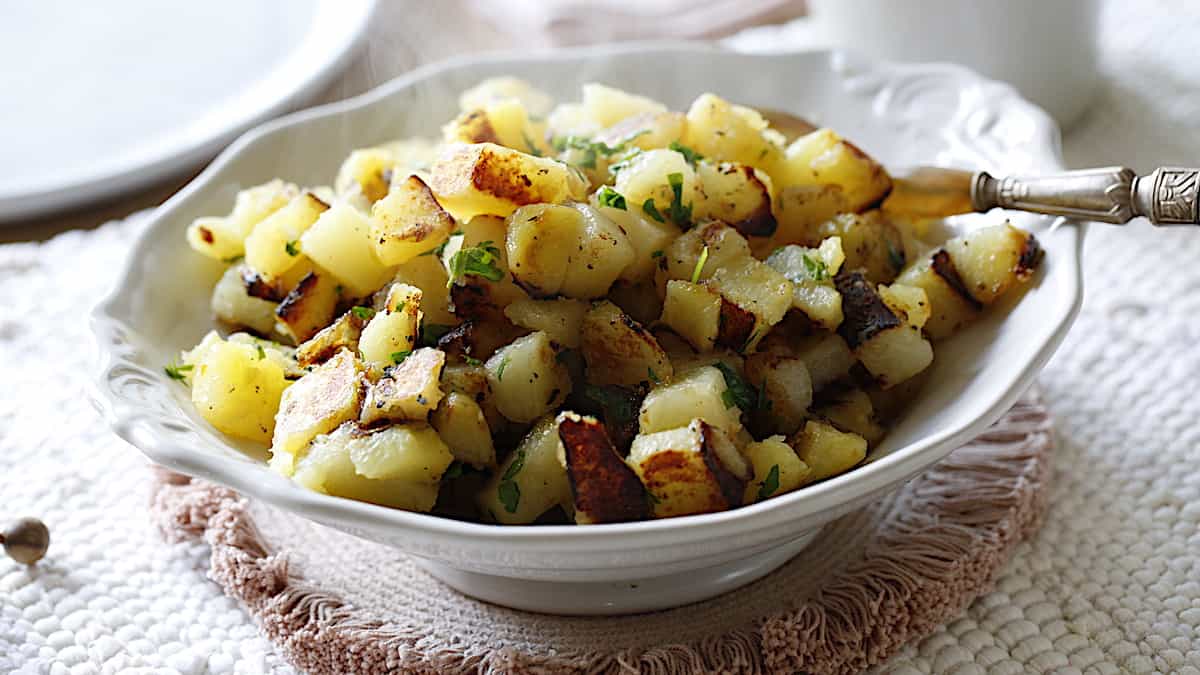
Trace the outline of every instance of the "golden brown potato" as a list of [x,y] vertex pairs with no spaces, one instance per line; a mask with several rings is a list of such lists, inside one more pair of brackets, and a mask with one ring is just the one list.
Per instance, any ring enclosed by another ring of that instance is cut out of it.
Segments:
[[931,307],[931,315],[923,328],[935,340],[947,337],[974,319],[982,311],[982,304],[968,292],[948,252],[940,248],[928,258],[906,269],[897,279],[897,283],[920,288],[925,291]]
[[445,363],[445,353],[431,348],[421,348],[400,358],[398,363],[385,369],[382,376],[368,387],[359,419],[363,425],[373,425],[381,422],[426,421],[442,399],[443,393],[439,386],[441,373]]
[[425,182],[416,176],[409,176],[394,187],[386,196],[372,206],[369,235],[375,255],[386,265],[400,265],[432,250],[444,242],[455,229],[455,221],[441,206]]
[[795,140],[787,147],[784,158],[772,167],[772,178],[780,188],[792,185],[839,185],[849,211],[858,212],[881,202],[891,189],[891,180],[884,168],[856,146],[829,129],[820,129]]
[[757,426],[770,432],[787,435],[796,431],[804,422],[813,399],[813,384],[807,367],[802,359],[785,357],[774,353],[760,352],[749,356],[745,359],[745,374],[749,384],[765,399],[758,402],[760,410],[754,411]]
[[815,246],[828,237],[839,236],[844,259],[842,270],[861,270],[870,281],[877,283],[891,283],[905,266],[905,251],[901,235],[895,227],[883,219],[879,211],[875,210],[860,214],[842,214],[818,226],[814,237],[808,240],[809,246]]
[[353,353],[358,351],[358,344],[365,321],[352,311],[348,311],[297,348],[296,357],[300,366],[309,366],[321,364],[344,349]]
[[564,451],[558,432],[555,416],[541,418],[524,437],[516,448],[492,475],[478,497],[480,509],[491,521],[503,524],[531,524],[550,509],[561,506],[568,510],[572,508],[573,500],[566,469],[560,459]]
[[769,237],[775,232],[777,223],[772,208],[772,186],[768,175],[747,165],[728,162],[716,164],[705,161],[697,163],[696,172],[698,184],[694,218],[718,220],[728,224],[746,237]]
[[1040,246],[1033,235],[1006,223],[976,230],[946,242],[945,249],[949,254],[965,287],[975,300],[986,305],[991,303],[1015,285],[1030,278],[1042,256]]
[[567,166],[549,158],[536,157],[492,143],[471,144],[450,147],[432,167],[430,187],[443,208],[460,221],[466,221],[477,215],[508,216],[520,206],[537,203],[556,203],[585,197],[587,186],[581,176]]
[[862,390],[855,388],[837,392],[826,398],[824,402],[814,410],[814,414],[828,422],[841,431],[854,433],[864,438],[870,447],[879,442],[885,434],[885,429],[880,425],[875,413],[871,398]]
[[295,458],[316,435],[330,432],[346,421],[357,418],[362,397],[362,366],[351,352],[344,350],[301,378],[284,391],[276,419],[271,448],[272,455],[271,466],[285,475],[291,475],[295,467]]
[[564,462],[574,502],[575,522],[581,524],[625,522],[646,519],[648,512],[646,492],[638,476],[623,460],[612,443],[603,425],[593,418],[565,411],[557,416],[558,431],[564,450]]
[[857,434],[842,432],[827,423],[816,421],[808,421],[804,428],[788,439],[788,443],[794,448],[801,459],[811,470],[806,482],[816,482],[845,472],[862,462],[865,458],[868,445],[866,440]]
[[742,505],[747,481],[753,476],[753,468],[723,431],[698,419],[683,427],[639,436],[634,439],[627,462],[632,467],[651,496],[653,517],[663,518],[727,510]]
[[312,337],[332,320],[340,297],[338,283],[329,273],[322,271],[311,272],[302,278],[277,307],[275,312],[280,330],[298,345]]
[[636,386],[656,380],[669,381],[673,376],[673,369],[667,356],[651,333],[609,301],[600,301],[587,312],[582,322],[580,347],[587,364],[587,376],[591,383],[627,386]]
[[456,460],[480,469],[496,467],[496,453],[491,432],[482,408],[472,396],[451,390],[441,401],[431,417],[431,423],[448,447]]
[[837,331],[859,360],[874,377],[882,388],[889,388],[921,372],[933,361],[932,348],[922,335],[918,326],[910,325],[890,308],[859,272],[841,274],[834,280],[842,296],[845,319]]

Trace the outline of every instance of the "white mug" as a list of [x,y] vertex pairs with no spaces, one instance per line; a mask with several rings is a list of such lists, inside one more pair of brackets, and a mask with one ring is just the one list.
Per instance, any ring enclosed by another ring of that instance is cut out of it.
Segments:
[[947,61],[961,63],[989,77],[1011,83],[1027,98],[1042,107],[1065,129],[1087,109],[1097,82],[1097,31],[1099,3],[1094,0],[810,0],[812,33],[822,42],[873,57],[902,61]]

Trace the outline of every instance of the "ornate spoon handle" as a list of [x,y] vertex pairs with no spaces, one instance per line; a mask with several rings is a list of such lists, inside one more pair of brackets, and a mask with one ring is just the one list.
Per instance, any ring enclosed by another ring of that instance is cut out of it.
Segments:
[[1124,167],[1105,167],[1038,176],[996,178],[985,172],[976,173],[972,178],[970,192],[972,207],[981,212],[997,207],[1118,224],[1122,224],[1138,216],[1144,216],[1156,225],[1200,225],[1200,169],[1168,167],[1160,168],[1145,176],[1137,176],[1131,169]]

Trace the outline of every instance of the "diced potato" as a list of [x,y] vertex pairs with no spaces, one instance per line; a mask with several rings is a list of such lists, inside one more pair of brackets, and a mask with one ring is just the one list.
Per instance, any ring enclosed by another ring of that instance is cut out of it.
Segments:
[[488,381],[494,395],[497,408],[507,418],[516,422],[531,422],[560,405],[571,388],[571,382],[565,367],[557,359],[557,352],[546,332],[537,331],[519,339],[499,350],[489,358],[485,365],[488,372]]
[[791,434],[803,425],[813,398],[813,385],[808,369],[803,360],[770,353],[760,352],[746,358],[745,371],[748,382],[758,391],[760,396],[765,396],[767,403],[760,402],[759,418],[764,426],[774,433]]
[[400,356],[398,364],[385,369],[381,377],[368,387],[359,420],[366,425],[372,425],[382,421],[424,421],[438,405],[444,395],[439,385],[442,370],[445,364],[445,354],[437,349],[421,348],[406,356]]
[[632,115],[605,129],[595,136],[597,141],[606,143],[610,147],[621,147],[648,150],[667,147],[672,143],[682,138],[686,121],[684,114],[673,112],[646,112]]
[[590,115],[581,103],[562,103],[553,108],[547,117],[548,131],[556,137],[566,137],[570,136],[585,137],[590,137],[601,131],[602,127]]
[[773,167],[772,177],[779,188],[794,185],[839,185],[848,210],[857,212],[880,202],[891,189],[891,180],[884,168],[850,142],[843,139],[830,129],[824,128],[799,138],[786,148],[785,157]]
[[594,418],[580,416],[569,411],[557,415],[558,432],[564,452],[561,459],[567,473],[573,499],[575,523],[583,524],[627,522],[645,519],[649,511],[645,490],[638,476],[624,461],[615,448],[604,426]]
[[786,442],[784,436],[772,436],[762,441],[750,443],[744,448],[743,453],[754,469],[754,477],[747,483],[743,499],[744,503],[754,503],[798,489],[810,475],[812,470]]
[[270,335],[274,331],[276,303],[248,295],[242,276],[243,266],[234,265],[227,269],[214,288],[211,303],[212,312],[218,319],[237,326],[243,326],[261,335]]
[[389,280],[393,271],[378,260],[372,247],[371,222],[357,210],[343,204],[336,204],[321,214],[317,220],[300,238],[301,248],[312,261],[335,276],[355,296],[364,296],[373,292]]
[[301,366],[308,366],[322,363],[344,349],[354,353],[358,351],[359,341],[365,321],[357,316],[352,311],[348,311],[297,348],[296,357]]
[[332,320],[340,297],[339,286],[334,276],[322,269],[305,275],[287,295],[275,310],[278,330],[298,344],[308,340]]
[[580,328],[585,314],[589,308],[588,303],[578,300],[559,298],[560,299],[538,300],[528,299],[515,302],[505,308],[504,313],[514,324],[535,331],[544,331],[552,341],[569,348],[578,348],[580,341]]
[[503,244],[505,237],[505,219],[481,216],[473,219],[463,227],[464,233],[450,236],[441,256],[448,273],[453,275],[453,282],[449,287],[450,309],[457,319],[498,324],[507,324],[503,309],[512,302],[528,298],[528,294],[517,285],[511,273],[507,250]]
[[590,203],[601,215],[608,218],[622,230],[633,249],[633,258],[620,273],[620,279],[633,282],[638,282],[653,278],[656,269],[667,248],[681,233],[680,229],[670,222],[659,222],[646,216],[636,204],[632,206],[627,200],[624,209],[601,205],[596,193],[592,198]]
[[[657,221],[669,222],[677,227],[684,228],[691,226],[697,195],[697,183],[696,172],[681,153],[667,149],[655,149],[638,154],[623,162],[616,176],[614,189],[625,198],[628,209]],[[677,179],[672,182],[672,175]]]
[[816,482],[845,472],[862,462],[865,458],[868,444],[866,440],[857,434],[842,432],[826,423],[813,420],[808,422],[802,430],[788,439],[788,444],[792,446],[801,459],[812,470],[805,482]]
[[511,99],[517,100],[525,107],[529,115],[543,117],[548,114],[553,103],[549,95],[533,86],[526,81],[513,77],[494,77],[483,80],[475,86],[463,92],[458,99],[461,111],[468,111],[487,107],[491,103]]
[[278,279],[299,261],[301,248],[299,241],[304,232],[315,223],[320,215],[330,207],[310,192],[305,192],[296,197],[256,225],[245,240],[245,260],[250,267],[270,280]]
[[394,364],[398,360],[397,356],[415,350],[423,314],[420,308],[423,295],[420,289],[406,284],[393,284],[389,290],[384,309],[374,313],[362,331],[359,343],[359,349],[364,361],[378,368],[384,368]]
[[388,195],[391,174],[396,162],[394,155],[385,148],[376,147],[354,150],[340,166],[334,185],[335,193],[341,197],[356,193],[361,194],[370,204]]
[[275,415],[280,406],[280,399],[289,385],[283,369],[275,360],[268,358],[259,350],[249,345],[221,341],[218,336],[212,340],[190,372],[192,383],[191,399],[201,416],[220,431],[238,437],[262,443],[268,443],[275,428]]
[[528,112],[520,100],[513,98],[505,98],[491,101],[479,108],[465,111],[455,119],[443,127],[443,138],[446,143],[493,143],[535,156],[541,156],[548,153],[549,148],[545,143],[542,125],[531,122]]
[[417,175],[424,181],[428,182],[430,169],[442,150],[440,144],[425,138],[415,137],[384,143],[380,147],[390,153],[395,163],[391,171],[391,185],[389,192],[412,175]]
[[342,351],[292,384],[283,394],[276,417],[271,449],[272,454],[271,467],[285,475],[292,475],[295,457],[317,435],[330,432],[344,422],[357,418],[361,401],[362,379],[361,365],[350,351]]
[[835,330],[841,324],[843,317],[841,296],[834,287],[833,278],[841,268],[844,260],[840,237],[834,236],[823,241],[817,249],[789,245],[775,250],[765,262],[793,282],[792,306],[803,313],[814,322],[829,330]]
[[[744,237],[734,229],[721,223],[715,222],[698,226],[684,233],[672,242],[659,260],[660,270],[657,281],[665,288],[666,281],[672,279],[692,280],[694,275],[697,281],[704,281],[712,277],[716,270],[728,264],[733,260],[750,256],[750,249]],[[705,248],[709,249],[708,255],[698,274],[694,274]]]
[[877,420],[872,402],[869,396],[862,389],[850,389],[838,393],[830,400],[814,410],[815,414],[842,431],[854,433],[866,439],[869,445],[873,445],[883,438],[885,431]]
[[768,175],[748,165],[726,162],[715,164],[704,160],[697,164],[696,171],[698,186],[694,218],[699,219],[714,219],[727,223],[746,237],[768,237],[776,231],[776,221],[772,208],[772,186]]
[[508,458],[492,476],[479,495],[479,507],[496,522],[503,524],[529,524],[554,507],[561,505],[569,509],[573,501],[566,470],[560,460],[563,450],[554,416],[547,416],[538,421]]
[[945,249],[949,254],[964,286],[979,303],[989,304],[1016,284],[1029,278],[1041,259],[1041,249],[1035,237],[1007,223],[983,228],[946,242]]
[[492,468],[496,467],[496,453],[490,429],[482,409],[473,397],[463,393],[452,391],[443,398],[431,418],[431,423],[448,446],[455,460],[479,469]]
[[445,268],[434,254],[417,257],[399,266],[393,278],[393,282],[416,287],[422,289],[421,308],[426,324],[455,325],[459,320],[449,309],[450,293],[447,287],[448,276]]
[[498,431],[507,421],[498,411],[487,375],[487,371],[482,364],[474,365],[463,363],[449,363],[443,368],[441,386],[444,391],[450,393],[461,393],[471,398],[481,407],[488,425],[493,432]]
[[588,117],[601,127],[610,127],[634,115],[666,113],[668,108],[656,101],[597,83],[589,83],[582,86],[582,106]]
[[974,319],[982,309],[982,304],[968,292],[949,255],[944,249],[939,249],[928,258],[906,269],[897,279],[896,283],[922,289],[925,293],[930,306],[930,314],[923,328],[928,335],[935,340],[947,337]]
[[667,382],[673,377],[673,369],[668,358],[652,334],[606,299],[595,304],[585,315],[581,328],[581,350],[587,364],[587,376],[590,383],[634,386],[656,380]]
[[687,124],[684,143],[708,158],[718,161],[734,162],[764,169],[782,155],[781,148],[762,132],[767,129],[767,122],[757,111],[731,103],[711,93],[705,93],[698,97],[692,104],[687,113]]
[[[742,352],[753,351],[759,341],[771,327],[782,319],[792,304],[794,291],[792,283],[784,276],[767,265],[749,256],[731,261],[716,271],[707,283],[708,287],[739,308],[754,315],[755,319],[752,331],[744,339],[740,334],[734,338],[735,342],[727,345]],[[729,325],[733,325],[734,321],[729,321],[730,314],[723,306],[723,312]]]
[[[412,511],[429,512],[437,500],[440,485],[437,480],[371,479],[360,473],[353,459],[354,454],[361,456],[368,451],[372,454],[403,457],[413,454],[431,460],[429,467],[434,468],[444,460],[448,466],[449,460],[438,451],[435,433],[432,438],[422,435],[422,443],[412,446],[413,434],[405,427],[397,426],[375,431],[362,431],[352,423],[346,423],[331,433],[317,436],[303,457],[298,460],[292,477],[295,482],[318,492]],[[436,472],[440,476],[445,466]]]
[[929,318],[931,313],[930,304],[926,294],[922,288],[898,283],[894,283],[889,286],[879,285],[876,290],[883,301],[901,320],[918,329],[923,327]]
[[476,215],[487,214],[506,217],[522,205],[537,203],[557,203],[572,199],[583,199],[588,187],[576,172],[553,159],[536,157],[491,143],[451,146],[432,167],[430,187],[443,208],[460,221],[465,221]]
[[445,241],[455,229],[454,219],[441,207],[438,201],[422,179],[416,176],[410,176],[395,185],[389,193],[372,207],[369,225],[369,241],[378,260],[387,265],[398,265],[412,260],[434,249]]
[[818,226],[814,237],[809,239],[811,244],[838,235],[845,258],[843,268],[849,270],[862,270],[869,280],[878,283],[891,283],[905,266],[905,251],[902,235],[896,227],[883,220],[879,211],[875,210],[860,214],[842,214]]
[[639,413],[639,429],[641,434],[648,434],[686,426],[694,419],[700,419],[731,434],[735,434],[741,427],[740,416],[742,411],[734,405],[727,405],[725,400],[727,385],[722,373],[716,367],[704,366],[690,371],[670,383],[657,386],[648,393],[642,403]]
[[770,241],[774,247],[790,244],[816,244],[814,234],[820,225],[834,218],[837,214],[849,211],[840,186],[829,184],[822,185],[790,185],[779,190],[775,202],[775,214],[777,222],[777,229]]
[[859,360],[883,388],[888,388],[913,376],[925,369],[932,362],[933,354],[930,344],[923,337],[919,329],[903,320],[888,306],[859,272],[841,274],[835,280],[838,290],[842,294],[845,319],[838,331]]
[[205,217],[197,219],[187,230],[187,240],[195,251],[215,259],[228,261],[244,254],[244,241],[257,224],[292,200],[298,193],[296,186],[277,179],[267,183],[240,191],[236,197],[234,207],[228,216],[219,218]]
[[856,360],[853,353],[843,338],[836,333],[823,333],[797,341],[794,348],[795,355],[804,362],[809,372],[813,391],[819,392],[829,385],[847,377]]
[[667,284],[667,290],[662,312],[661,321],[686,340],[696,351],[705,352],[714,349],[718,336],[721,305],[721,295],[703,285],[680,280],[670,280]]
[[238,344],[247,345],[253,348],[259,358],[265,358],[273,361],[283,369],[285,377],[290,380],[298,379],[309,371],[300,366],[296,357],[296,348],[281,344],[272,340],[262,338],[243,332],[236,332],[228,335],[228,342]]
[[623,270],[633,261],[634,251],[621,228],[586,204],[571,206],[540,204],[520,208],[510,217],[506,237],[506,248],[513,276],[522,287],[535,296],[547,297],[559,294],[582,299],[590,299],[604,295]]
[[350,444],[350,457],[358,473],[367,478],[377,480],[401,480],[418,483],[437,483],[446,469],[453,460],[450,450],[435,431],[423,422],[394,425],[374,433],[365,434],[352,440]]
[[654,517],[661,518],[727,510],[742,505],[746,483],[753,475],[752,468],[725,433],[697,418],[685,427],[635,437],[626,461],[634,470],[652,497]]

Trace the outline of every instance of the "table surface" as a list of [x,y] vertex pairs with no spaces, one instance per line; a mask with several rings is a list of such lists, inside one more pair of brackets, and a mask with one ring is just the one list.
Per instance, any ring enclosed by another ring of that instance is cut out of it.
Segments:
[[[1049,515],[1039,535],[1022,546],[991,592],[921,644],[909,646],[883,670],[894,672],[1171,672],[1200,674],[1200,472],[1193,470],[1200,461],[1200,399],[1193,394],[1200,367],[1195,316],[1200,313],[1200,232],[1155,230],[1139,223],[1125,228],[1092,227],[1085,252],[1085,302],[1078,324],[1040,379],[1047,402],[1058,418],[1060,441]],[[110,279],[134,225],[127,224],[60,236],[44,243],[0,247],[0,362],[6,387],[0,390],[0,511],[42,516],[51,525],[54,543],[46,563],[30,571],[0,557],[0,672],[111,672],[132,667],[187,673],[290,672],[241,610],[203,577],[207,561],[203,544],[164,546],[145,520],[144,494],[112,476],[143,472],[140,456],[106,431],[81,394],[89,362],[85,309]],[[1143,171],[1159,165],[1200,165],[1200,65],[1176,46],[1190,44],[1200,25],[1200,5],[1109,2],[1103,12],[1101,62],[1104,78],[1093,109],[1063,140],[1070,166],[1126,164]],[[419,63],[458,53],[513,46],[512,39],[471,18],[460,3],[383,3],[366,48],[343,78],[318,101],[356,94]],[[78,212],[0,229],[0,241],[41,240],[72,228],[90,228],[160,202],[188,178],[180,177],[140,194]]]

